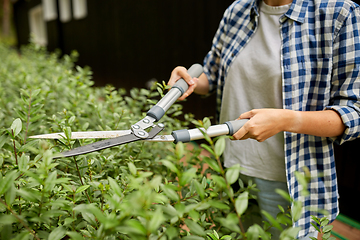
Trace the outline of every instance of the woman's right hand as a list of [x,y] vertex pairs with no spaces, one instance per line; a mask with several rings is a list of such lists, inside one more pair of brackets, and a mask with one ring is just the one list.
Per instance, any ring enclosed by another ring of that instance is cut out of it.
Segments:
[[176,83],[175,82],[182,78],[183,79],[186,81],[189,86],[188,90],[179,98],[179,100],[183,100],[193,93],[198,84],[199,80],[198,78],[194,78],[189,75],[186,68],[184,67],[178,66],[180,67],[176,67],[172,72],[169,81],[168,80],[168,85],[172,86]]

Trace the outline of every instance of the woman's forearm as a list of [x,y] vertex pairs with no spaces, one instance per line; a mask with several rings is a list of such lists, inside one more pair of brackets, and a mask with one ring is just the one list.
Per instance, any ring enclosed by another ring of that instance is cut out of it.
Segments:
[[335,137],[340,135],[344,132],[345,128],[340,116],[337,112],[332,110],[316,111],[297,111],[282,109],[254,109],[240,115],[240,119],[249,119],[240,130],[236,132],[233,136],[236,139],[247,139],[249,138],[254,139],[260,142],[264,141],[269,138],[282,131],[325,137]]
[[201,95],[205,95],[208,94],[209,90],[209,84],[207,76],[203,72],[198,79],[197,85],[194,91],[196,93]]
[[289,124],[285,124],[286,127],[285,130],[286,131],[305,134],[323,137],[335,137],[340,135],[345,131],[345,126],[342,121],[340,115],[336,111],[332,110],[325,110],[323,111],[292,111],[291,116],[292,114],[292,121],[289,122]]

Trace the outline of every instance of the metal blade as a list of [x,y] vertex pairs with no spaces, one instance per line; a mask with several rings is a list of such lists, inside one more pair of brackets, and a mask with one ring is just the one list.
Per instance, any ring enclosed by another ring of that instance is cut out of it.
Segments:
[[171,135],[160,135],[158,136],[153,137],[155,138],[150,139],[146,139],[145,141],[152,142],[174,142],[175,140],[175,138]]
[[[60,156],[56,156],[53,158],[69,157],[89,153],[100,150],[116,146],[123,144],[132,142],[140,140],[145,140],[141,138],[136,136],[132,133],[129,134],[115,138],[104,140],[93,143],[73,149],[68,151],[62,152]],[[149,139],[155,137],[159,132],[163,130],[163,128],[164,127],[154,126],[152,130],[149,133]]]
[[[77,132],[72,132],[71,139],[96,139],[111,138],[115,138],[117,137],[126,135],[131,134],[131,130],[120,130],[116,131],[97,131]],[[61,139],[66,138],[64,133],[54,133],[50,134],[46,134],[31,136],[28,138],[47,139]]]
[[139,140],[141,139],[132,134],[128,134],[130,135],[121,136],[119,137],[106,140],[100,141],[83,146],[64,152],[60,153],[62,155],[57,157],[69,157],[89,153],[100,150],[120,145],[126,143],[134,142],[135,141]]

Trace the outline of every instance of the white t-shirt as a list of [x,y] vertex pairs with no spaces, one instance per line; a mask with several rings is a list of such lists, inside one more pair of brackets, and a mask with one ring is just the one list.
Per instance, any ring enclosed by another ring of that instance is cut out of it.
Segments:
[[[231,66],[225,81],[220,118],[220,122],[224,122],[238,118],[240,114],[253,109],[266,108],[283,108],[282,99],[282,84],[280,54],[281,44],[280,25],[279,18],[289,9],[290,5],[276,6],[268,6],[263,1],[260,3],[259,26],[252,38],[242,51],[240,52]],[[239,163],[245,169],[242,173],[249,176],[256,177],[268,180],[286,182],[284,146],[284,136],[282,131],[276,135],[260,143],[255,140],[251,139],[236,141],[227,141],[224,156],[225,166],[228,167]]]

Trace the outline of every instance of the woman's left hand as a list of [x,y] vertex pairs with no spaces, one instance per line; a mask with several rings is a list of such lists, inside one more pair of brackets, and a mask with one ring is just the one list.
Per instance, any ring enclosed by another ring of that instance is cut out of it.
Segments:
[[290,123],[293,111],[289,110],[279,109],[254,109],[240,115],[239,119],[249,119],[248,123],[245,123],[243,127],[236,132],[233,136],[236,140],[242,140],[250,138],[262,142],[269,138],[286,129],[286,124]]

